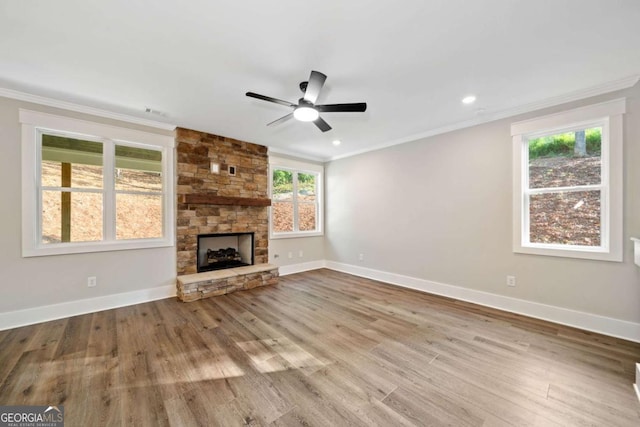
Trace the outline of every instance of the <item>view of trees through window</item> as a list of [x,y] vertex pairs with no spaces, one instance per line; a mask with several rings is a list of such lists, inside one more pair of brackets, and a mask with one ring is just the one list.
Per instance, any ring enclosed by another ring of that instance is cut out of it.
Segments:
[[280,169],[274,169],[272,179],[272,213],[271,217],[274,232],[280,233],[284,232],[309,231],[317,231],[317,201],[316,197],[317,181],[317,175],[313,174]]
[[[41,207],[42,211],[42,243],[103,241],[103,209],[105,194],[111,194],[104,191],[103,143],[51,135],[42,135],[41,185],[42,189]],[[116,239],[162,238],[162,198],[161,151],[115,145],[115,165],[114,178]]]
[[578,131],[551,135],[528,140],[529,168],[529,230],[531,243],[539,243],[590,246],[601,246],[601,140],[602,128],[597,127]]

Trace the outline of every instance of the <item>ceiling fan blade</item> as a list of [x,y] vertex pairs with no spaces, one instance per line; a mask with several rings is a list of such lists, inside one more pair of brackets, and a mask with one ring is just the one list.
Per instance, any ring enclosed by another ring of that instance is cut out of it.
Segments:
[[298,105],[292,103],[271,97],[262,95],[256,93],[250,92],[246,92],[246,96],[266,101],[271,102],[290,107],[294,108]]
[[362,112],[366,111],[367,105],[366,103],[347,103],[345,104],[336,104],[316,105],[315,108],[320,112]]
[[310,76],[304,96],[304,100],[305,100],[313,104],[315,103],[323,86],[327,76],[322,73],[316,71],[312,71]]
[[270,126],[285,122],[293,117],[293,113],[291,113],[286,115],[267,124],[267,126]]
[[332,129],[330,125],[320,117],[318,117],[314,122],[314,123],[322,132],[326,132]]

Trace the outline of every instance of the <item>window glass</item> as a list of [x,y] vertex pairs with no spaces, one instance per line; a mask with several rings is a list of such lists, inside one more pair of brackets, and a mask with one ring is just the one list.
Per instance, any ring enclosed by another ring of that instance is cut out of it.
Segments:
[[588,189],[601,184],[601,143],[602,127],[595,127],[563,133],[558,133],[527,140],[528,156],[529,208],[529,243],[564,245],[593,246],[598,247],[601,243],[601,216],[600,191],[558,191],[559,188],[576,190],[582,188]]
[[271,226],[273,233],[287,233],[310,232],[318,231],[318,213],[319,209],[318,188],[318,174],[277,168],[272,171],[272,193]]
[[316,231],[316,211],[315,204],[301,203],[299,206],[299,216],[300,220],[299,227],[300,231]]
[[293,201],[293,177],[294,173],[292,171],[275,169],[273,172],[272,191],[272,199],[279,202],[288,201]]
[[80,242],[99,241],[103,239],[103,225],[102,208],[103,198],[102,193],[48,191],[44,190],[42,194],[42,243],[47,244],[66,242]]
[[292,232],[294,229],[293,179],[294,175],[292,171],[277,169],[273,171],[272,182],[272,227],[275,232]]
[[130,239],[155,238],[162,237],[162,197],[159,195],[137,194],[116,194],[116,239]]
[[294,231],[294,222],[293,203],[279,202],[272,202],[272,225],[274,232],[280,233],[281,232],[290,232]]
[[96,142],[52,135],[42,134],[42,149],[41,182],[44,187],[103,188],[103,144]]
[[45,244],[73,242],[101,241],[103,233],[103,221],[102,217],[103,203],[103,143],[54,135],[42,134],[41,154],[42,158],[40,179],[43,189],[42,195],[41,242]]
[[601,127],[571,132],[551,135],[528,140],[529,166],[529,188],[537,188],[568,187],[601,184]]
[[601,214],[600,191],[578,191],[576,192],[564,192],[533,194],[530,198],[530,243],[591,246],[599,247],[601,243]]
[[156,238],[162,237],[162,155],[161,151],[116,144],[115,149],[115,171],[114,175],[116,194],[116,240],[127,239]]
[[299,226],[299,231],[315,231],[317,226],[316,217],[316,175],[305,173],[298,173],[298,183],[297,187],[298,191],[297,196],[299,204],[298,206]]
[[311,202],[315,202],[316,192],[316,176],[312,174],[302,173],[298,173],[298,197],[300,201]]
[[141,148],[116,145],[115,150],[116,157],[115,162],[116,171],[115,174],[115,182],[116,190],[147,191],[162,191],[162,154],[160,151]]

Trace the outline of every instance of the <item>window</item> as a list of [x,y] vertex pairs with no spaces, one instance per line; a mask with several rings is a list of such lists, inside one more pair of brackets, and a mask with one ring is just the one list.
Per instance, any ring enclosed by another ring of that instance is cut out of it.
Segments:
[[621,99],[513,124],[512,131],[514,150],[514,252],[615,261],[622,261],[622,115],[625,110],[625,101]]
[[20,118],[23,128],[23,256],[32,256],[168,246],[173,244],[172,158],[174,138],[25,110],[20,110]]
[[[312,236],[322,234],[322,179],[321,166],[309,164],[306,169],[298,169],[292,166],[305,166],[291,160],[282,161],[278,164],[271,164],[271,195],[272,203],[270,211],[270,231],[271,238]],[[281,162],[289,165],[289,166],[281,166]]]

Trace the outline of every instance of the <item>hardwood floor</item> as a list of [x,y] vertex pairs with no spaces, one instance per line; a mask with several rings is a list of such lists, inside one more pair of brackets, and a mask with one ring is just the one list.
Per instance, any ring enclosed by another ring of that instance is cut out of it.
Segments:
[[184,304],[170,299],[91,314],[0,332],[0,404],[64,405],[66,426],[171,425],[177,426],[290,425],[350,425],[409,426],[413,425],[496,426],[640,426],[640,405],[633,390],[635,361],[640,361],[640,345],[448,299],[399,288],[328,270],[318,270],[280,278],[280,284]]

